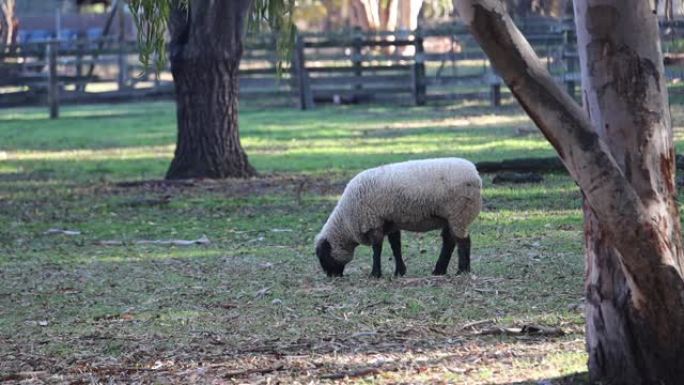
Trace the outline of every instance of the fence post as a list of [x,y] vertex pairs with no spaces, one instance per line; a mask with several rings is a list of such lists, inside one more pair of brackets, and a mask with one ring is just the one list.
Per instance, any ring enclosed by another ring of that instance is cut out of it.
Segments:
[[499,81],[495,81],[494,79],[490,80],[490,102],[492,107],[497,107],[501,106],[501,85]]
[[413,90],[414,101],[417,106],[425,105],[426,99],[426,87],[424,47],[423,42],[423,37],[420,29],[416,29],[414,33],[414,44],[415,50],[414,57],[413,80],[414,81]]
[[47,46],[48,74],[48,100],[50,119],[57,119],[59,116],[59,82],[57,70],[57,61],[58,41],[48,41]]
[[127,55],[125,51],[125,15],[123,11],[123,1],[119,1],[117,4],[118,10],[119,28],[118,45],[119,43],[118,62],[118,90],[124,90],[126,86],[128,75]]
[[570,32],[568,28],[564,28],[563,33],[563,43],[562,50],[567,70],[565,76],[566,89],[569,95],[575,100],[576,94],[575,73],[576,69],[575,64],[575,59],[574,55],[568,53],[572,51],[567,49],[570,42]]
[[296,78],[299,97],[299,106],[301,110],[313,109],[315,106],[310,83],[308,72],[306,69],[306,64],[304,52],[305,45],[303,37],[301,35],[297,34],[295,38],[295,50],[293,59],[294,61],[293,66]]
[[566,76],[566,88],[569,95],[574,99],[576,98],[576,86],[574,78],[576,69],[575,68],[575,61],[573,55],[566,55],[566,59],[568,70],[568,76]]
[[363,42],[361,29],[357,27],[354,29],[352,53],[352,62],[354,77],[354,87],[353,100],[359,100],[360,96],[360,92],[362,89],[362,46]]

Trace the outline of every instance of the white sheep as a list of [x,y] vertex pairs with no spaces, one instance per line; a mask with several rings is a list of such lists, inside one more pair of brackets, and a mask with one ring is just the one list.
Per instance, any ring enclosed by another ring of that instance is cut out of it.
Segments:
[[419,233],[442,228],[442,249],[434,270],[433,275],[445,275],[456,244],[459,258],[458,273],[470,270],[470,238],[468,228],[478,215],[482,206],[481,193],[482,182],[474,165],[465,159],[455,158],[439,158],[394,163],[363,171],[350,180],[331,215],[316,238],[316,252],[323,270],[330,276],[342,276],[345,265],[352,260],[355,248],[360,244],[373,246],[373,266],[371,276],[381,277],[381,254],[383,238],[387,235],[395,260],[395,275],[404,275],[406,270],[401,253],[400,229]]

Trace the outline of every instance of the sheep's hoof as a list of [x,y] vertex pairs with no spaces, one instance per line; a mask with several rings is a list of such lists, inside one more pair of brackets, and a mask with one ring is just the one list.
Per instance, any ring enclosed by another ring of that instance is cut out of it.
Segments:
[[381,278],[381,272],[379,271],[372,271],[371,273],[371,277],[377,278]]
[[446,270],[434,270],[432,273],[432,275],[440,276],[442,275],[446,275]]
[[404,265],[403,267],[395,269],[394,275],[397,276],[404,276],[406,272],[406,268]]
[[470,273],[470,269],[469,268],[467,269],[460,269],[457,271],[457,275],[468,274]]

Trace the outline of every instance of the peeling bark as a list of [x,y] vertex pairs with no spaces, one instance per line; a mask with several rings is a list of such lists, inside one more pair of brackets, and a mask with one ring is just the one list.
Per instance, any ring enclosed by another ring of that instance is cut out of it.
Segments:
[[683,257],[674,178],[675,162],[666,89],[656,19],[648,3],[636,0],[575,0],[575,10],[585,103],[588,115],[556,85],[497,0],[461,0],[458,4],[459,12],[469,24],[472,32],[516,98],[554,147],[571,175],[577,182],[585,197],[585,216],[587,319],[587,348],[590,356],[589,368],[592,379],[607,384],[679,384],[684,376],[684,284],[682,277]]
[[238,124],[238,69],[243,50],[242,43],[245,19],[252,0],[236,0],[215,2],[210,0],[192,0],[188,10],[179,7],[173,11],[169,24],[171,34],[170,59],[176,92],[178,132],[176,151],[166,177],[168,179],[245,177],[256,175],[240,143]]

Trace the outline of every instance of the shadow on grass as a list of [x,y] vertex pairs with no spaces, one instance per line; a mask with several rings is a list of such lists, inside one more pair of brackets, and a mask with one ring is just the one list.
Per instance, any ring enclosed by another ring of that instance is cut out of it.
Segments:
[[506,383],[497,382],[496,385],[590,385],[589,377],[588,372],[578,372],[580,373],[575,373],[564,376],[551,378],[541,378],[531,381],[522,381],[518,382]]

